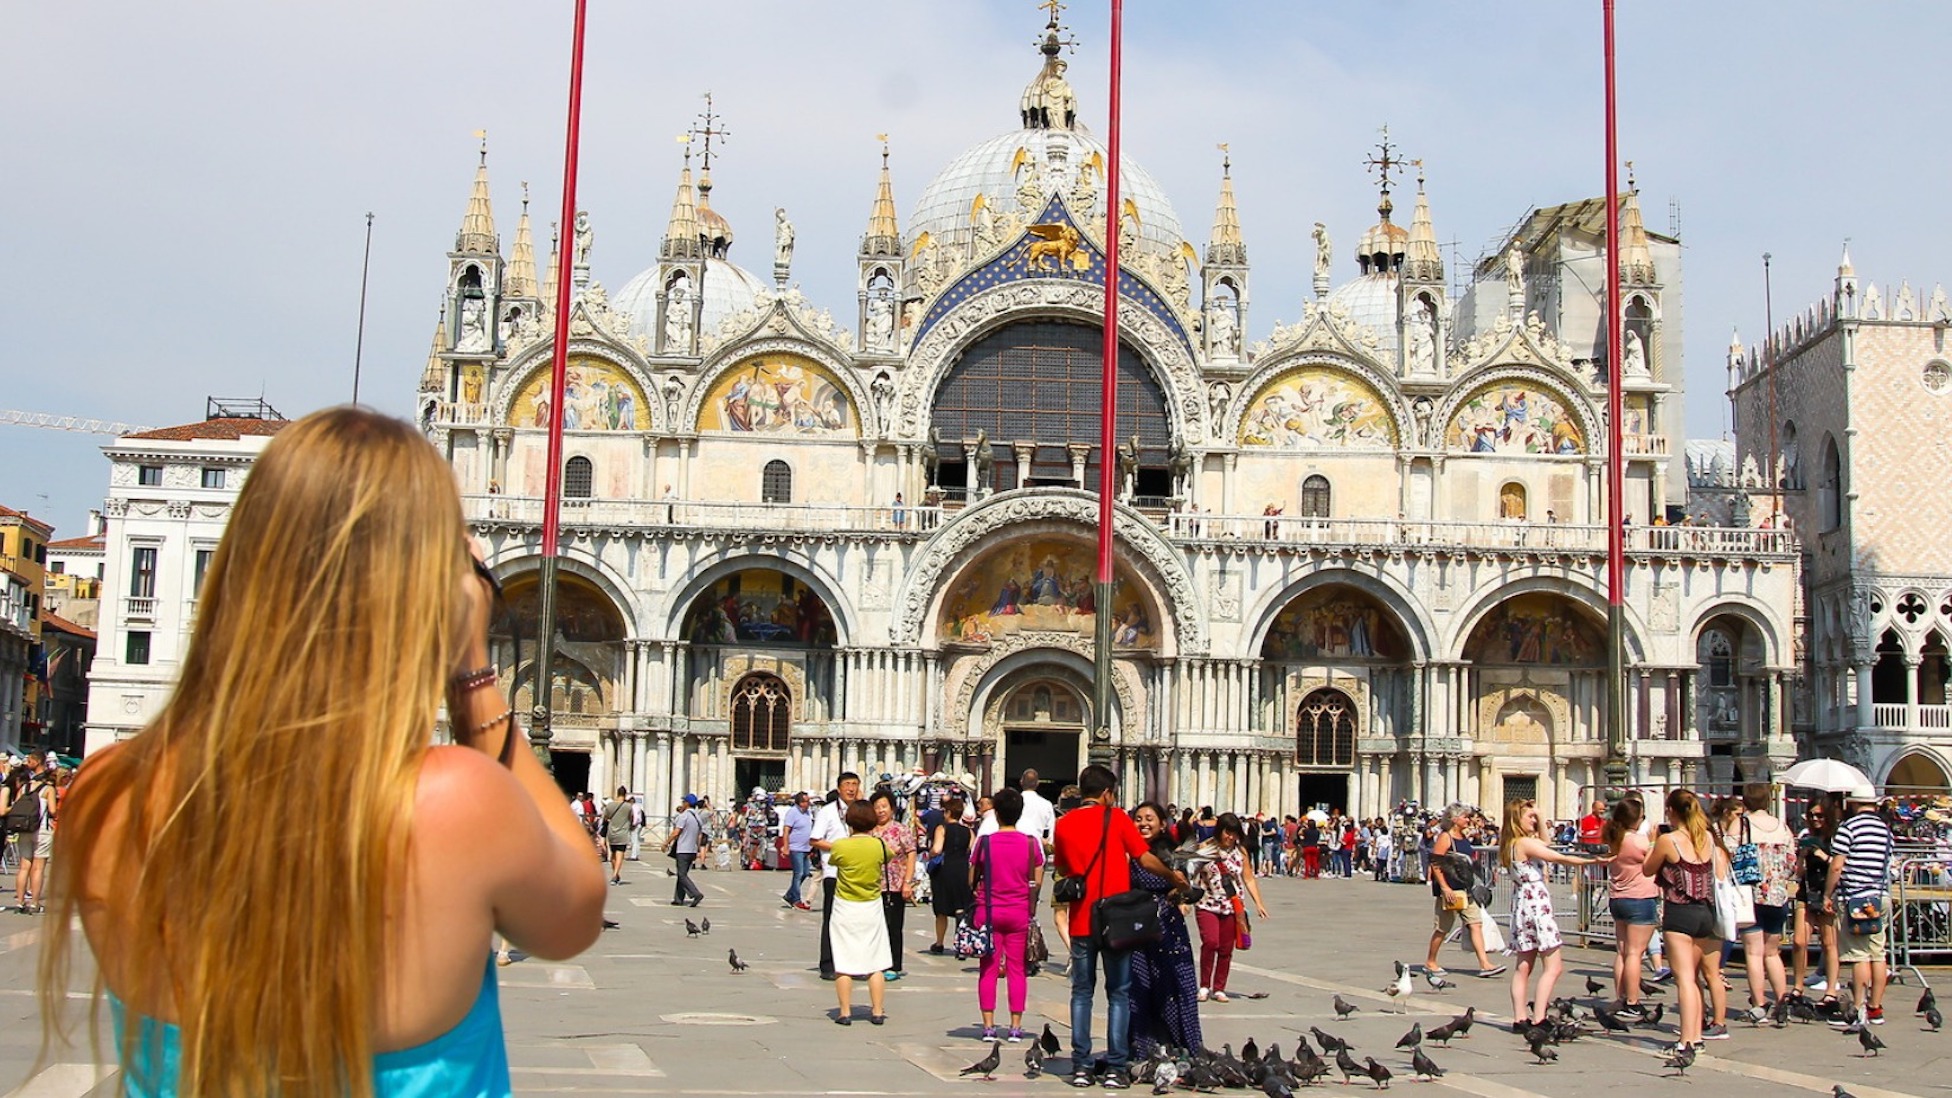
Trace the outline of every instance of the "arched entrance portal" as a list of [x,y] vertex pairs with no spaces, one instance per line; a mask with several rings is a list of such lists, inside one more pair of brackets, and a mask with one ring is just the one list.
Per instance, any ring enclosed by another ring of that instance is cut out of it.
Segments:
[[1075,684],[1060,678],[1037,676],[1037,671],[1027,671],[1021,684],[1014,687],[1004,698],[1001,715],[1004,784],[1013,784],[1026,768],[1037,770],[1042,788],[1059,789],[1074,782],[1082,764],[1087,703]]
[[[626,625],[617,607],[603,591],[585,577],[566,572],[558,576],[556,615],[557,638],[550,673],[549,693],[553,736],[551,754],[557,784],[568,794],[588,790],[591,784],[591,756],[597,745],[597,731],[631,704],[621,691]],[[540,592],[537,573],[529,572],[510,579],[505,586],[507,603],[523,637],[520,652],[515,651],[503,619],[489,641],[497,665],[513,669],[511,704],[517,714],[532,711]]]
[[1887,788],[1898,793],[1944,793],[1952,790],[1952,780],[1933,758],[1921,753],[1915,753],[1905,756],[1894,765],[1884,783]]
[[1588,610],[1567,596],[1551,592],[1525,592],[1500,601],[1475,624],[1464,646],[1463,655],[1470,664],[1470,731],[1477,770],[1476,795],[1463,798],[1497,806],[1513,799],[1533,799],[1548,818],[1576,814],[1579,786],[1600,784],[1605,744],[1602,723],[1606,659],[1604,627]]

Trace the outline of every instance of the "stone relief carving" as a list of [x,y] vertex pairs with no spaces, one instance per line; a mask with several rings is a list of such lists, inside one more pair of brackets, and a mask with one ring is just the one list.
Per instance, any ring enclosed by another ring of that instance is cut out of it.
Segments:
[[1212,576],[1210,601],[1214,619],[1218,621],[1237,622],[1241,620],[1242,606],[1242,578],[1239,572],[1219,570]]
[[[990,669],[1009,656],[1034,649],[1061,649],[1089,659],[1092,654],[1092,641],[1076,634],[1044,633],[1024,633],[1001,638],[986,652],[959,660],[952,666],[952,673],[959,676],[953,704],[948,707],[943,725],[952,738],[963,739],[972,735],[968,726],[976,689]],[[1137,670],[1129,660],[1115,658],[1113,682],[1121,715],[1119,743],[1145,743],[1142,700],[1145,688]]]
[[715,332],[703,334],[699,348],[705,355],[737,342],[739,338],[770,324],[771,330],[782,333],[790,325],[798,327],[810,337],[827,343],[845,354],[853,349],[853,334],[836,323],[829,311],[815,308],[797,286],[778,293],[761,290],[755,296],[752,306],[726,318]]
[[[965,554],[986,538],[1020,524],[1050,523],[1091,528],[1098,524],[1097,499],[1083,493],[1052,493],[1032,496],[1005,497],[967,509],[948,523],[927,543],[905,577],[889,631],[892,644],[917,644],[927,628],[929,611],[950,570],[963,563]],[[1129,561],[1142,576],[1156,584],[1170,612],[1181,655],[1204,654],[1210,642],[1201,605],[1182,557],[1150,523],[1122,508],[1114,514],[1114,537],[1125,545]]]

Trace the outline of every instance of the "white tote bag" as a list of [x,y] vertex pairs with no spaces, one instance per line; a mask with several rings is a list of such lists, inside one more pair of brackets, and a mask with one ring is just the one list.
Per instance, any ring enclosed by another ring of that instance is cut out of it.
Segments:
[[1717,929],[1720,937],[1728,942],[1738,940],[1741,927],[1754,925],[1756,920],[1752,889],[1735,883],[1732,876],[1718,876],[1714,880],[1713,890],[1717,917]]
[[[1508,946],[1498,919],[1487,909],[1479,908],[1479,916],[1483,930],[1484,947],[1487,954],[1507,952]],[[1470,943],[1467,935],[1463,943],[1468,950]]]

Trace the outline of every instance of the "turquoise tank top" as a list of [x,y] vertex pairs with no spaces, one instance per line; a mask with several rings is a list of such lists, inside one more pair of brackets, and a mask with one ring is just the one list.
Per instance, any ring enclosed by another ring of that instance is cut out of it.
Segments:
[[[493,956],[487,960],[476,1000],[467,1015],[445,1034],[418,1046],[377,1055],[374,1059],[374,1090],[378,1098],[509,1098],[512,1088],[501,1019]],[[177,1025],[144,1018],[139,1023],[137,1043],[123,1069],[122,1093],[131,1098],[175,1098],[179,1095],[180,1037]],[[124,1007],[112,994],[109,1001],[117,1034],[123,1029]]]

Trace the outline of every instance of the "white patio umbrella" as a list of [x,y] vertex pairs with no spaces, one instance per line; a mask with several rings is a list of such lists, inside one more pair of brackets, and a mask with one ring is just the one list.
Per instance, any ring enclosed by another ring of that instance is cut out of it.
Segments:
[[1834,792],[1846,792],[1853,789],[1873,786],[1870,778],[1859,769],[1841,761],[1832,759],[1812,759],[1797,763],[1784,772],[1780,779],[1783,784]]
[[1306,818],[1318,822],[1327,822],[1329,818],[1325,810],[1315,809],[1310,811],[1306,814]]

